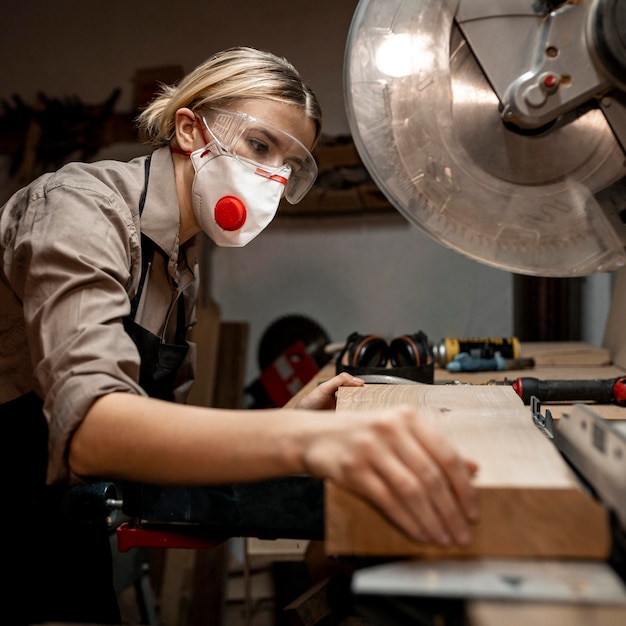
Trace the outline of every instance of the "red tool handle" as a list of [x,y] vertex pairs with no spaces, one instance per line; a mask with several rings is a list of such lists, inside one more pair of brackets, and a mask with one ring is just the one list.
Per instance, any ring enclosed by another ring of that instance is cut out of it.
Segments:
[[542,402],[592,402],[608,404],[615,403],[621,406],[626,406],[626,376],[610,379],[578,380],[542,380],[530,377],[521,377],[516,379],[512,385],[517,394],[521,397],[525,404],[530,404],[530,397],[535,396]]
[[186,527],[182,525],[166,525],[148,524],[137,526],[124,522],[116,530],[118,548],[121,553],[137,547],[160,548],[167,548],[212,549],[224,542],[227,538],[215,538],[208,536],[193,526]]

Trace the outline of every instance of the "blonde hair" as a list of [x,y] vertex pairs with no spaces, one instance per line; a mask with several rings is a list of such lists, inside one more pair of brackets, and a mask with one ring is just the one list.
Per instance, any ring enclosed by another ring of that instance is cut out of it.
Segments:
[[142,140],[158,146],[168,145],[174,132],[176,111],[184,106],[194,110],[228,106],[242,99],[255,98],[274,100],[295,106],[303,110],[316,126],[316,143],[321,133],[322,112],[318,100],[310,87],[304,82],[295,68],[288,60],[268,52],[247,47],[236,47],[219,52],[197,67],[175,86],[162,85],[160,92],[138,116],[136,122]]

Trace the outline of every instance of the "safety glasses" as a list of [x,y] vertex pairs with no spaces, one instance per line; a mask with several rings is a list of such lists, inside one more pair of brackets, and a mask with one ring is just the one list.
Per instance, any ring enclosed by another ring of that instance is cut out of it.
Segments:
[[247,166],[256,169],[260,167],[264,175],[270,175],[287,165],[290,171],[284,193],[285,199],[292,204],[299,202],[311,188],[317,176],[318,170],[314,158],[306,147],[288,133],[273,125],[242,112],[217,109],[212,109],[201,118],[212,138],[219,143],[220,148]]

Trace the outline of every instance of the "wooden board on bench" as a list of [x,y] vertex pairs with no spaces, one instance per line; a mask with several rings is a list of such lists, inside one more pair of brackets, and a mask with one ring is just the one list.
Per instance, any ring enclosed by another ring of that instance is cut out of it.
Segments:
[[611,364],[611,356],[609,348],[593,346],[583,341],[565,341],[561,342],[521,342],[521,353],[523,357],[534,358],[536,367],[545,366],[602,366]]
[[530,410],[509,386],[437,385],[366,385],[361,388],[340,388],[337,411],[374,409],[401,403],[408,403],[419,408],[421,417],[443,432],[465,456],[478,462],[480,467],[475,483],[479,491],[481,519],[473,528],[473,538],[470,546],[445,548],[412,541],[388,522],[386,518],[364,501],[329,481],[325,484],[325,551],[330,555],[458,557],[466,556],[578,558],[605,559],[610,549],[610,533],[608,517],[604,507],[585,493],[551,441],[534,425]]

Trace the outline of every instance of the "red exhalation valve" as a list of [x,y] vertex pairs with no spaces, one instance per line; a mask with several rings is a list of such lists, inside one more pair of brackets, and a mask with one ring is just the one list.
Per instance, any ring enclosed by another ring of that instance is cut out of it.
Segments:
[[223,230],[230,231],[239,230],[245,224],[247,213],[244,203],[238,198],[234,196],[224,196],[216,203],[214,211],[215,221]]

